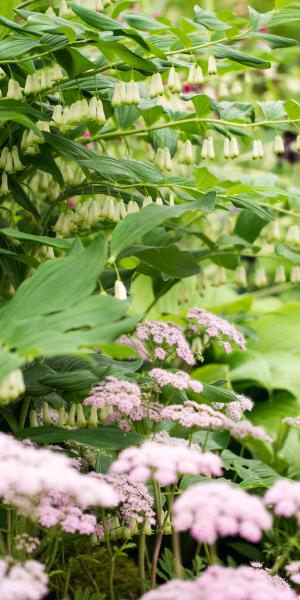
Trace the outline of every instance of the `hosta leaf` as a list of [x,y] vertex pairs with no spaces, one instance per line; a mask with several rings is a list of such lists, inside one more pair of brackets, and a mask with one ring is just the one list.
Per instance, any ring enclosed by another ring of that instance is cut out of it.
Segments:
[[112,452],[134,445],[140,444],[143,440],[142,436],[133,432],[126,433],[114,427],[99,427],[96,429],[78,429],[72,430],[62,429],[51,426],[34,428],[28,428],[18,433],[18,439],[30,439],[36,443],[41,444],[51,444],[60,443],[66,441],[71,441],[91,447],[95,449],[104,450]]

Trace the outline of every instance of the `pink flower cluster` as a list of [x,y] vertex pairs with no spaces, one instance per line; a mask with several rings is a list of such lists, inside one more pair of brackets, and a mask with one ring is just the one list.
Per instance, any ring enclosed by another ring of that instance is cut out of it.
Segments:
[[40,600],[45,597],[48,591],[47,586],[48,582],[48,578],[44,571],[44,565],[34,560],[29,560],[22,563],[13,562],[11,558],[0,559],[0,596],[1,600]]
[[[202,453],[197,445],[189,446],[187,440],[180,440],[179,444],[177,438],[171,438],[169,442],[164,435],[163,439],[158,437],[155,441],[147,441],[138,448],[134,447],[123,450],[116,461],[111,465],[111,471],[115,473],[127,473],[132,480],[141,482],[145,482],[152,477],[163,486],[175,483],[182,474],[213,476],[219,476],[222,474],[221,461],[217,455],[212,453]],[[171,441],[176,440],[176,445]]]
[[[261,440],[267,443],[272,443],[272,439],[261,426],[255,426],[250,422],[246,420],[237,421],[224,414],[215,408],[205,404],[199,404],[195,401],[187,400],[182,405],[178,404],[165,406],[161,405],[154,410],[153,405],[153,420],[168,420],[179,423],[186,428],[195,427],[199,429],[212,430],[229,430],[232,435],[240,440],[248,437]],[[234,411],[236,417],[240,409],[235,407]]]
[[298,596],[289,586],[284,580],[277,576],[272,576],[265,571],[246,566],[241,566],[237,568],[233,568],[218,566],[211,566],[206,569],[202,575],[193,581],[182,581],[174,579],[155,590],[148,592],[142,596],[141,600],[252,600],[297,600]]
[[155,379],[159,386],[162,387],[169,385],[177,389],[182,390],[186,390],[190,389],[196,393],[200,393],[203,391],[203,387],[202,383],[196,380],[189,376],[186,372],[179,370],[174,373],[173,372],[158,368],[154,368],[149,372],[149,376]]
[[149,493],[146,486],[142,483],[131,480],[127,475],[119,475],[115,473],[111,473],[106,475],[93,473],[93,477],[112,485],[117,492],[120,503],[117,510],[117,513],[128,526],[133,519],[139,523],[143,523],[146,519],[148,523],[155,524],[155,514],[153,510],[153,498]]
[[298,585],[300,585],[300,561],[293,561],[292,563],[288,564],[285,566],[285,570],[287,573],[289,579],[294,583]]
[[23,443],[6,434],[0,433],[0,453],[1,457],[0,468],[0,497],[5,502],[16,506],[24,513],[30,515],[35,514],[42,497],[58,492],[65,494],[77,505],[84,509],[89,505],[116,506],[118,502],[118,498],[114,489],[105,482],[101,482],[77,471],[72,465],[72,461],[65,454],[55,452]]
[[174,503],[174,526],[177,531],[190,530],[193,537],[199,542],[214,543],[218,537],[239,536],[253,542],[258,542],[261,538],[263,531],[269,529],[272,524],[272,518],[265,508],[261,499],[248,493],[241,489],[233,487],[225,482],[210,482],[196,484],[187,489]]
[[136,419],[137,417],[142,418],[140,415],[141,397],[141,392],[139,386],[136,384],[127,380],[119,380],[112,376],[106,377],[106,383],[93,388],[91,395],[84,400],[84,405],[92,405],[98,408],[112,407],[116,407],[120,414],[129,415]]
[[266,506],[273,506],[275,515],[288,518],[294,516],[296,519],[298,524],[300,525],[300,482],[282,479],[275,482],[275,483],[266,493],[264,498]]
[[251,411],[254,404],[252,400],[246,396],[240,394],[236,394],[237,400],[232,402],[226,403],[213,403],[213,408],[220,410],[224,409],[227,416],[234,421],[240,421],[245,411]]
[[209,339],[216,338],[222,345],[225,351],[229,354],[232,350],[232,346],[231,343],[233,342],[243,350],[246,348],[246,341],[243,335],[230,323],[226,320],[221,318],[216,315],[201,308],[195,307],[188,312],[188,317],[190,321],[189,330],[193,333],[205,333]]
[[18,534],[15,538],[15,546],[17,550],[23,551],[27,554],[31,554],[37,549],[40,544],[40,540],[36,537],[33,537],[26,533]]
[[79,533],[83,535],[89,535],[93,534],[97,523],[96,518],[93,514],[86,513],[79,507],[74,505],[69,495],[62,492],[56,491],[42,496],[37,511],[38,521],[43,526],[49,528],[59,525],[62,530],[68,533]]
[[185,338],[182,328],[173,322],[153,321],[149,321],[151,320],[138,324],[136,331],[137,339],[147,346],[147,353],[154,354],[154,357],[162,361],[175,354],[185,362],[190,365],[195,364],[195,359],[188,343]]

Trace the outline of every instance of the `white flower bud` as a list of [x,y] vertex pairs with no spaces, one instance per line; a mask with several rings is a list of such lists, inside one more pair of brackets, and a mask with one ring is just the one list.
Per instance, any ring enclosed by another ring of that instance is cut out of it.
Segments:
[[159,196],[158,195],[155,201],[156,206],[157,205],[161,205],[161,206],[163,205],[163,201],[161,197]]
[[56,63],[53,68],[52,71],[52,75],[53,81],[59,81],[65,78],[64,77],[64,76],[61,69],[60,65],[57,63]]
[[68,18],[73,17],[73,13],[74,14],[70,8],[68,6],[66,1],[65,0],[61,0],[59,7],[59,17],[64,18]]
[[178,158],[178,162],[184,164],[192,164],[193,162],[193,148],[190,140],[186,140],[182,145],[180,149]]
[[94,405],[92,405],[90,411],[89,423],[88,423],[90,427],[94,427],[96,428],[98,424],[98,420],[97,407]]
[[16,369],[3,379],[0,384],[0,403],[8,403],[13,400],[14,400],[24,393],[25,389],[25,386],[22,372],[20,369]]
[[65,411],[65,409],[62,405],[62,408],[61,406],[58,413],[58,417],[57,426],[60,427],[64,427],[65,423],[66,423],[67,419]]
[[217,73],[217,66],[216,61],[214,56],[209,56],[208,63],[208,74],[211,75],[216,75]]
[[113,221],[114,220],[115,212],[115,203],[113,197],[110,196],[108,202],[108,218]]
[[25,168],[23,164],[21,162],[19,156],[18,148],[17,146],[13,146],[11,154],[12,154],[12,156],[14,171],[20,171],[24,169]]
[[286,282],[286,276],[285,269],[283,265],[281,265],[277,267],[274,280],[276,284],[281,284]]
[[221,81],[220,83],[219,90],[219,96],[222,97],[227,97],[229,94],[229,90],[227,85],[225,81]]
[[226,271],[224,267],[218,267],[216,271],[213,278],[213,285],[218,286],[227,283],[227,280]]
[[13,161],[12,153],[10,152],[8,152],[4,169],[7,173],[11,174],[15,172]]
[[234,276],[234,280],[236,284],[243,288],[247,287],[247,276],[245,267],[241,265],[236,268]]
[[10,79],[8,83],[8,89],[6,97],[8,99],[21,100],[22,98],[22,93],[21,88],[19,84],[16,80],[12,79]]
[[148,195],[149,196],[145,196],[143,200],[142,208],[143,208],[153,203],[152,197]]
[[5,168],[7,159],[9,153],[9,149],[6,145],[2,150],[0,160],[0,168],[3,170]]
[[259,158],[259,149],[257,144],[257,140],[255,140],[253,141],[252,152],[252,159],[255,160]]
[[154,73],[151,78],[150,85],[150,89],[149,94],[150,98],[154,98],[156,97],[164,94],[164,87],[161,75],[160,73]]
[[291,270],[290,279],[291,283],[296,284],[296,283],[300,283],[300,268],[297,264],[296,266],[293,266]]
[[233,95],[237,95],[242,94],[243,90],[241,83],[239,80],[235,80],[233,83],[231,91]]
[[167,84],[168,87],[171,92],[176,93],[181,92],[182,88],[181,81],[179,76],[174,67],[173,65],[170,69]]
[[127,216],[127,210],[123,200],[120,200],[119,205],[119,210],[120,218],[123,219]]
[[52,423],[51,417],[49,411],[49,406],[47,402],[43,402],[42,409],[43,419],[43,423],[44,425],[48,425]]
[[203,159],[207,159],[208,157],[208,140],[206,137],[203,141],[201,153],[201,158]]
[[194,78],[195,80],[195,75],[196,65],[194,64],[192,64],[189,69],[188,79],[188,83],[193,85],[195,83]]
[[10,191],[8,185],[8,180],[7,173],[3,173],[2,176],[1,180],[0,193],[2,195],[7,195],[9,192]]
[[62,124],[63,120],[63,109],[62,105],[56,105],[54,108],[53,112],[52,117],[53,122],[58,125]]
[[130,200],[127,206],[127,213],[130,214],[139,212],[139,206],[136,201]]
[[88,224],[91,226],[95,225],[99,220],[101,216],[101,210],[97,202],[96,201],[92,201],[89,206],[88,209]]
[[226,137],[224,139],[224,143],[223,154],[225,159],[227,159],[231,158],[231,154],[230,139]]
[[207,149],[207,156],[209,160],[214,160],[215,158],[214,142],[212,137],[210,135],[207,139],[208,144]]
[[278,221],[273,221],[275,222],[272,222],[268,230],[267,235],[267,239],[270,241],[277,241],[281,239],[281,233],[280,226]]
[[24,92],[25,95],[28,95],[32,93],[33,85],[33,76],[29,74],[30,75],[27,75],[25,83]]
[[175,205],[174,198],[174,194],[171,192],[169,196],[169,206],[173,207]]
[[121,281],[117,279],[115,282],[114,287],[114,292],[115,298],[122,301],[127,299],[127,291],[125,286],[122,281]]
[[296,151],[299,152],[300,152],[300,135],[297,135],[296,142]]
[[165,169],[169,171],[173,170],[172,169],[172,161],[169,149],[170,148],[166,147],[164,149],[164,161]]
[[111,103],[114,108],[116,108],[122,106],[122,105],[127,103],[126,92],[126,86],[124,82],[120,81],[118,82],[117,82],[115,86]]
[[72,403],[69,411],[68,418],[66,424],[71,427],[74,427],[75,425],[75,421],[77,408],[76,407],[76,403]]
[[77,423],[78,427],[85,427],[86,425],[86,421],[83,410],[83,406],[79,403],[77,403],[76,407],[76,411]]
[[137,105],[140,103],[140,99],[138,83],[134,81],[132,81],[127,84],[127,88],[126,92],[127,92],[126,96],[127,102],[128,104]]
[[194,79],[194,84],[199,85],[203,83],[204,83],[204,78],[201,66],[199,65],[197,65],[195,70]]
[[35,410],[30,410],[29,413],[29,417],[30,427],[33,428],[37,428],[39,426],[38,423],[37,418],[37,414]]
[[279,155],[283,154],[285,150],[284,145],[284,143],[282,138],[280,135],[276,135],[274,139],[273,149],[275,154]]
[[265,269],[262,267],[258,267],[255,272],[255,277],[254,279],[256,287],[263,287],[267,285],[267,277]]
[[291,225],[288,230],[287,233],[286,238],[286,242],[290,244],[299,245],[300,243],[300,231],[298,225]]
[[239,155],[239,150],[238,143],[236,138],[231,138],[230,143],[230,148],[231,158],[237,158]]

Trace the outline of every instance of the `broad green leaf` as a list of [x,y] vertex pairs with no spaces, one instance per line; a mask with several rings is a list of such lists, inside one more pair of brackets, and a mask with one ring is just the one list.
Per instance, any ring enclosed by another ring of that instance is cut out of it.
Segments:
[[12,371],[18,368],[23,363],[22,359],[16,353],[8,352],[2,347],[0,345],[0,382]]
[[185,204],[178,205],[174,207],[151,205],[144,208],[138,213],[129,215],[115,227],[112,237],[111,250],[112,255],[110,259],[112,262],[122,250],[134,242],[139,240],[148,232],[170,219],[179,217],[186,212],[191,211],[201,210],[201,205],[205,200],[205,196],[203,199]]
[[242,210],[239,215],[235,225],[234,234],[246,240],[252,244],[258,236],[260,232],[265,226],[265,220],[261,218],[254,213],[248,210]]
[[143,440],[142,436],[133,432],[126,433],[114,427],[99,427],[96,429],[78,429],[72,430],[62,429],[51,426],[34,428],[28,428],[18,433],[18,439],[30,439],[36,443],[41,444],[53,444],[68,441],[76,442],[95,449],[104,450],[108,452],[113,452],[131,446],[140,444]]
[[113,52],[127,64],[133,67],[133,68],[146,74],[151,74],[156,72],[157,68],[155,64],[151,61],[141,57],[120,43],[118,42],[110,42],[104,41],[98,44],[99,48],[105,53],[106,48],[111,52]]
[[31,243],[41,244],[61,249],[68,250],[72,246],[74,239],[53,238],[46,236],[41,236],[35,235],[17,230],[8,228],[1,228],[1,235],[4,235],[10,238],[16,239],[22,241],[27,241]]
[[87,296],[93,291],[96,279],[104,268],[106,257],[106,247],[103,236],[99,235],[81,254],[44,262],[31,278],[25,280],[14,297],[5,307],[0,310],[0,321],[6,330],[10,320],[17,314],[19,319],[26,318],[33,314],[38,315],[44,315],[64,309],[68,306],[74,305]]
[[277,100],[279,101],[268,101],[258,102],[258,106],[259,105],[266,120],[270,120],[270,121],[278,119],[280,119],[286,115],[284,104],[281,100]]
[[265,60],[246,53],[240,51],[233,48],[234,47],[226,46],[221,44],[217,44],[214,49],[214,53],[217,58],[227,58],[235,62],[251,67],[255,68],[268,69],[271,67],[271,63]]
[[40,48],[42,53],[42,48],[38,42],[28,38],[20,38],[16,36],[12,36],[0,41],[0,62],[4,63],[8,61],[11,62],[15,62],[16,58],[20,57],[34,49]]
[[86,71],[94,69],[94,64],[78,51],[73,48],[63,48],[65,49],[55,50],[54,54],[58,62],[68,73],[69,77],[74,78],[78,76],[82,73]]
[[148,264],[149,264],[157,268],[163,273],[165,273],[175,278],[183,278],[192,276],[201,271],[198,264],[191,253],[180,250],[176,245],[156,249],[143,250],[136,253],[138,257]]

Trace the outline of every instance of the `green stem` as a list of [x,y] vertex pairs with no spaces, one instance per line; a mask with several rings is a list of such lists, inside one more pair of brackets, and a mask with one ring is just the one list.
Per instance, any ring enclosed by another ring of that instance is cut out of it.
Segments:
[[113,549],[112,549],[109,537],[109,533],[107,529],[105,521],[106,521],[106,514],[104,509],[102,509],[102,516],[104,535],[105,540],[108,551],[110,557],[109,574],[109,584],[110,600],[115,600],[114,587],[114,579],[115,559]]
[[[174,558],[176,578],[180,579],[183,578],[183,571],[181,554],[180,537],[178,533],[174,529],[172,524],[172,545]],[[170,520],[173,524],[173,506],[175,491],[175,484],[173,487],[169,487],[168,502]]]
[[155,544],[152,559],[151,582],[151,589],[154,589],[156,586],[156,579],[158,562],[161,545],[163,537],[163,533],[162,512],[160,491],[159,484],[153,479],[153,483],[155,502],[156,509],[157,529],[156,541]]
[[26,419],[30,403],[31,399],[29,396],[25,396],[22,402],[22,404],[19,421],[19,427],[21,430],[24,429]]
[[146,537],[144,532],[141,532],[139,537],[138,554],[139,580],[140,578],[140,590],[142,594],[145,592],[145,558],[146,542],[145,537]]
[[277,559],[274,564],[272,569],[271,570],[271,575],[278,573],[278,572],[281,567],[286,561],[291,551],[296,544],[298,540],[298,536],[297,535],[294,537],[290,538],[286,549]]

